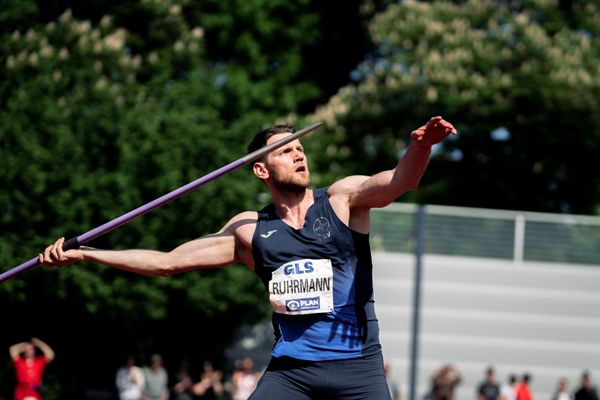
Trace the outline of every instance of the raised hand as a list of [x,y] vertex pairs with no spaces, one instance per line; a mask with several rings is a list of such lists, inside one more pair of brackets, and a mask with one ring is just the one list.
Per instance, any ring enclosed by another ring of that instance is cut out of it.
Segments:
[[411,138],[413,142],[419,145],[426,145],[430,146],[442,142],[449,134],[456,135],[457,131],[452,124],[445,120],[440,116],[434,116],[426,124],[413,131],[411,134]]

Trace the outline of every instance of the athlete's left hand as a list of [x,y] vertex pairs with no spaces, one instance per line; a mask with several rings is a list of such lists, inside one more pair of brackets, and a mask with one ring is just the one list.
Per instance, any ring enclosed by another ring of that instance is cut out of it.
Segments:
[[440,142],[446,138],[449,134],[456,135],[457,131],[453,125],[439,116],[434,116],[426,124],[413,131],[411,135],[412,142],[421,145],[431,146]]

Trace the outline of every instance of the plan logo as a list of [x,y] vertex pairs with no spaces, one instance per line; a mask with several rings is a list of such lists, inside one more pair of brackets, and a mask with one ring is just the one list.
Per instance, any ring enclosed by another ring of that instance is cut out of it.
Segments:
[[320,307],[320,297],[311,297],[313,298],[294,299],[286,301],[286,307],[288,311],[299,311],[318,310]]

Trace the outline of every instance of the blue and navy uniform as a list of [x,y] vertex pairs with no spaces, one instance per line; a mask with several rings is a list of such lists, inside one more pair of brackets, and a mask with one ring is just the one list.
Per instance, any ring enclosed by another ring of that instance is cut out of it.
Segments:
[[[272,360],[257,391],[260,395],[251,397],[257,399],[269,395],[288,396],[285,398],[311,398],[310,391],[322,387],[331,390],[331,385],[324,385],[325,374],[332,383],[337,375],[342,386],[359,385],[358,398],[387,399],[386,395],[365,396],[364,385],[377,386],[378,390],[384,390],[385,380],[383,373],[378,321],[375,314],[373,294],[372,265],[368,235],[353,231],[338,218],[330,203],[326,188],[314,189],[314,203],[307,211],[304,226],[296,230],[278,217],[272,204],[259,211],[257,224],[252,243],[255,272],[268,289],[273,272],[285,264],[296,260],[313,259],[326,259],[331,261],[333,272],[333,310],[326,313],[299,315],[273,313],[273,326],[275,334],[275,342],[272,352]],[[349,382],[353,379],[337,373],[342,371],[331,362],[351,363],[358,358],[356,367],[370,370],[374,379],[367,379],[369,374],[362,374],[362,382]],[[289,383],[295,380],[300,381],[312,389],[301,390],[294,384]],[[306,382],[309,376],[315,376],[314,386]],[[295,396],[297,390],[303,391],[304,395]],[[336,398],[335,393],[325,393],[332,398]],[[338,398],[356,398],[350,396]],[[319,370],[326,367],[326,372]],[[279,389],[271,388],[280,385]],[[280,374],[274,376],[270,372]]]

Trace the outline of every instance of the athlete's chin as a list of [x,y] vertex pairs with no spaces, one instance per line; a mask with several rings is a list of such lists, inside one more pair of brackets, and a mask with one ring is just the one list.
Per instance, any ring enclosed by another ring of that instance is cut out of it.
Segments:
[[287,182],[282,182],[278,185],[279,189],[287,192],[296,193],[300,193],[304,192],[308,188],[310,184],[310,179],[305,179],[307,180],[301,180],[303,181],[298,180]]
[[289,192],[296,193],[300,193],[305,192],[308,187],[308,185],[304,185],[292,184],[291,185],[287,185],[286,190]]

